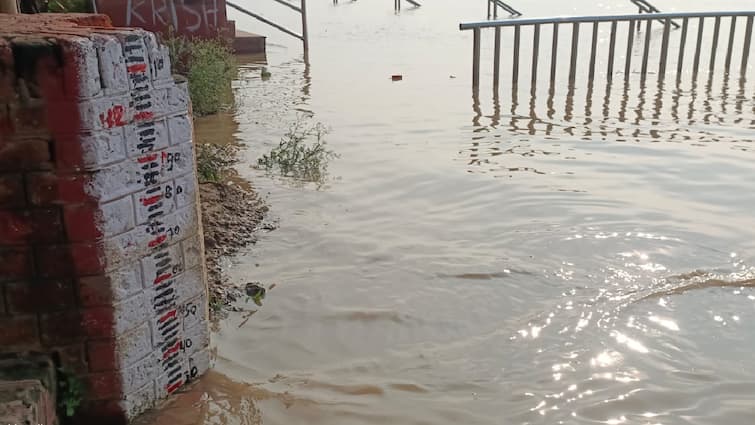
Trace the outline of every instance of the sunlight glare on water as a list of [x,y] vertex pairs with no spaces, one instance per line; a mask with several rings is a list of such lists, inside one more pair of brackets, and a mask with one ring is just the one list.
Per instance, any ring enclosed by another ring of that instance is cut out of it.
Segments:
[[[217,348],[216,372],[256,388],[250,393],[238,390],[239,399],[254,401],[245,409],[208,409],[185,423],[266,424],[748,424],[755,423],[755,291],[755,226],[753,82],[730,81],[728,88],[693,87],[597,88],[590,102],[585,85],[577,85],[574,96],[519,93],[504,85],[496,102],[487,88],[476,101],[471,92],[471,33],[457,31],[459,22],[484,20],[485,1],[423,0],[423,7],[395,14],[390,1],[332,1],[310,1],[310,65],[304,65],[299,44],[233,13],[239,28],[268,34],[269,79],[260,79],[260,64],[243,65],[234,88],[237,102],[231,134],[243,148],[239,173],[267,196],[281,228],[261,235],[259,243],[231,261],[228,271],[235,282],[277,283],[257,313],[242,326],[243,314],[232,314],[213,337]],[[299,184],[252,167],[297,120],[329,126],[328,146],[340,156],[329,163],[329,176],[321,185]],[[629,1],[510,1],[528,16],[634,13]],[[656,1],[663,11],[747,10],[750,1]],[[271,5],[259,5],[263,13],[295,28],[296,19]],[[215,375],[204,384],[205,406],[220,405]],[[392,74],[403,74],[403,81],[391,82]]]

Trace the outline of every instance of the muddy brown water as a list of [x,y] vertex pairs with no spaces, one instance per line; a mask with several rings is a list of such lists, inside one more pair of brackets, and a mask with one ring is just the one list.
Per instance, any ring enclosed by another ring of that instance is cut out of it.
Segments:
[[[341,1],[337,7],[328,1],[311,2],[312,48],[308,67],[302,62],[299,45],[235,15],[240,28],[267,33],[270,79],[263,81],[259,64],[244,64],[234,88],[238,109],[207,137],[234,138],[242,147],[239,173],[266,195],[281,228],[261,235],[258,244],[227,262],[233,282],[277,283],[255,315],[244,323],[245,313],[232,314],[212,337],[217,351],[214,371],[163,413],[163,423],[208,424],[755,424],[755,289],[755,208],[754,81],[732,83],[728,89],[697,87],[614,90],[605,109],[602,87],[589,105],[583,85],[570,100],[558,94],[550,105],[546,97],[513,96],[505,90],[496,102],[485,89],[476,102],[470,91],[471,34],[457,32],[458,22],[483,18],[485,1],[427,0],[422,8],[393,13],[391,1]],[[329,178],[320,185],[302,184],[252,168],[258,157],[271,149],[295,120],[329,125],[328,146],[341,156],[329,162]],[[516,5],[530,16],[633,12],[627,2],[539,1]],[[749,1],[657,1],[664,10],[748,9]],[[296,20],[270,4],[261,10],[293,26]],[[392,74],[403,74],[401,82],[390,81]]]

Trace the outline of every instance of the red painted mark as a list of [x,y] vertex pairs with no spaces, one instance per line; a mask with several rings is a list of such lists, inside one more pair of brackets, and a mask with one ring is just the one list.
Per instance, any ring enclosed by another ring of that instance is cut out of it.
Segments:
[[179,351],[181,347],[181,341],[179,341],[175,343],[175,345],[165,352],[164,352],[163,356],[163,360],[167,359],[169,357]]
[[160,323],[163,323],[169,319],[174,318],[176,318],[177,314],[177,310],[174,309],[163,315],[159,320]]
[[137,121],[142,121],[147,120],[153,118],[154,114],[153,112],[146,111],[144,112],[140,112],[134,115],[134,120]]
[[169,394],[171,394],[174,392],[184,384],[183,378],[177,382],[171,385],[166,386],[166,389]]
[[157,277],[154,282],[155,285],[157,285],[171,278],[173,274],[167,273]]
[[149,242],[149,247],[152,248],[161,244],[167,239],[167,235],[162,235]]
[[118,127],[123,126],[127,124],[123,119],[125,108],[120,105],[115,105],[109,109],[104,113],[100,113],[100,118],[102,125],[108,128]]
[[128,73],[132,73],[145,72],[147,68],[147,64],[137,64],[135,65],[131,65],[127,67],[127,69]]
[[141,198],[140,200],[144,207],[145,206],[149,206],[154,204],[160,200],[161,198],[162,200],[163,195],[157,195],[147,198]]
[[158,154],[151,154],[137,159],[138,163],[142,164],[154,161],[158,158]]

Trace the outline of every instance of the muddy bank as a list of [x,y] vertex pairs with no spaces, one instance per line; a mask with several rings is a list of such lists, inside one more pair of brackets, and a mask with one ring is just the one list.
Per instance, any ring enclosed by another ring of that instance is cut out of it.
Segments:
[[240,296],[241,290],[224,276],[222,264],[223,257],[234,254],[244,247],[256,242],[255,231],[265,226],[263,222],[268,211],[268,207],[252,188],[243,188],[231,182],[204,182],[199,185],[208,279],[210,308],[213,314],[217,314]]

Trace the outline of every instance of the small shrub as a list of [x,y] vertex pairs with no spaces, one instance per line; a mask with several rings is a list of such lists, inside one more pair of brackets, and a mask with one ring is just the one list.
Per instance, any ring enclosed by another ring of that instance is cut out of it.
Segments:
[[189,87],[194,113],[198,115],[206,115],[218,112],[232,102],[231,81],[236,77],[236,63],[230,46],[222,39],[191,39],[170,33],[164,40],[169,49],[174,72],[184,76],[188,79]]
[[220,182],[223,178],[225,174],[236,161],[233,147],[206,143],[197,146],[197,165],[198,179],[200,182]]
[[[327,148],[324,138],[328,131],[320,122],[312,126],[307,126],[299,119],[290,128],[275,148],[258,159],[258,166],[265,168],[269,172],[277,171],[281,176],[288,177],[305,182],[312,182],[321,185],[325,182],[327,175],[328,161],[333,158],[338,158],[337,154]],[[314,138],[313,143],[307,144],[308,140]]]

